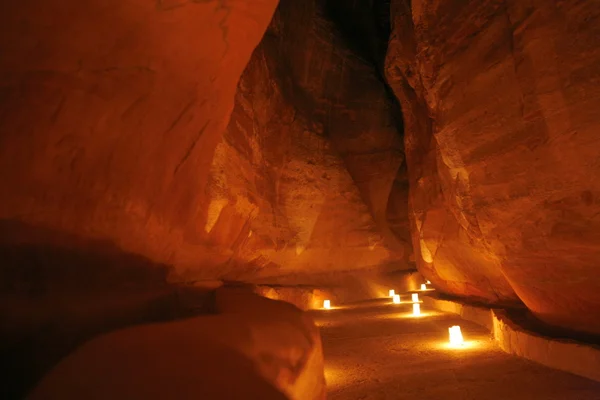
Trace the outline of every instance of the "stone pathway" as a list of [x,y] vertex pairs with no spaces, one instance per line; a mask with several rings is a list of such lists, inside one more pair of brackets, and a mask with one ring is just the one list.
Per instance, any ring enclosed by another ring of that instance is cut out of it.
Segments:
[[[326,377],[328,385],[328,400],[365,400],[394,399],[429,400],[600,400],[600,383],[559,371],[547,368],[503,352],[497,347],[486,330],[459,317],[422,308],[423,314],[420,318],[411,317],[412,308],[410,304],[392,305],[388,299],[360,303],[333,310],[315,311],[313,315],[321,328],[326,364]],[[448,347],[448,327],[460,324],[466,343],[465,349],[453,349]]]

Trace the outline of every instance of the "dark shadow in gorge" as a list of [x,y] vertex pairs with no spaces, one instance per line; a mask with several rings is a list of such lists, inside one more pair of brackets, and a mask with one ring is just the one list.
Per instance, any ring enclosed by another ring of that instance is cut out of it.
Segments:
[[336,0],[323,0],[323,15],[334,24],[345,44],[356,56],[372,67],[374,73],[385,90],[387,99],[392,105],[392,114],[396,122],[399,135],[403,137],[403,125],[402,112],[399,102],[384,76],[385,59],[387,52],[388,44],[391,33],[391,27],[390,0],[360,0],[356,2],[347,2]]
[[[340,156],[381,234],[397,265],[404,267],[412,251],[407,214],[408,193],[402,181],[406,176],[402,131],[402,116],[396,100],[384,80],[383,69],[390,29],[389,6],[388,2],[360,2],[356,5],[320,0],[301,2],[282,0],[261,42],[255,51],[240,83],[238,95],[242,94],[246,108],[250,108],[255,94],[259,103],[264,102],[274,109],[294,112],[271,117],[264,130],[277,129],[284,132],[292,125],[310,140],[312,135],[325,137],[333,152]],[[261,85],[253,87],[257,72],[262,71],[264,82],[269,82],[267,90]],[[271,99],[264,97],[264,92],[273,92]],[[269,144],[261,143],[265,151],[269,150]],[[269,197],[273,205],[277,199],[273,196]],[[267,194],[276,192],[268,187]],[[336,19],[329,18],[332,11]],[[259,113],[253,109],[250,114]]]
[[[384,90],[391,114],[395,123],[396,130],[403,144],[404,138],[404,124],[401,106],[393,90],[388,83],[384,74],[385,62],[391,31],[391,17],[390,0],[360,0],[356,2],[344,2],[337,0],[324,0],[323,11],[325,17],[331,21],[339,32],[344,42],[353,53],[371,67],[373,74],[377,78]],[[406,248],[412,248],[408,218],[408,180],[406,159],[404,154],[402,164],[399,168],[390,192],[385,213],[390,230],[397,239],[406,244]]]
[[3,381],[0,390],[0,399],[20,399],[34,386],[37,381],[61,359],[82,343],[99,334],[140,323],[167,321],[209,311],[211,300],[208,292],[187,293],[184,289],[169,285],[166,280],[168,267],[134,254],[124,252],[112,243],[96,240],[84,240],[75,236],[14,221],[2,220],[0,226],[0,371]]

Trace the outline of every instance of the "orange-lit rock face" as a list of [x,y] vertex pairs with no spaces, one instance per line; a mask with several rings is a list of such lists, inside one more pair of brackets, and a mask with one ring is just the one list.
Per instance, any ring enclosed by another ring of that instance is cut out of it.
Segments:
[[[62,236],[105,241],[117,248],[175,268],[170,271],[175,279],[247,278],[311,268],[315,270],[350,269],[393,262],[402,266],[410,254],[403,150],[383,84],[368,61],[360,61],[344,42],[340,30],[320,16],[315,4],[285,3],[244,73],[234,105],[236,85],[271,18],[277,2],[265,0],[222,5],[217,2],[165,2],[138,4],[134,1],[84,4],[63,0],[61,6],[35,2],[4,9],[1,70],[3,80],[0,149],[0,187],[5,195],[0,200],[0,219],[24,224],[17,240],[10,227],[4,230],[13,242],[78,247]],[[34,239],[28,230],[42,228],[46,233]]]
[[234,111],[227,131],[215,154],[211,172],[209,219],[205,227],[213,244],[232,253],[232,261],[224,268],[227,278],[252,279],[266,275],[355,269],[392,263],[404,267],[410,252],[408,229],[406,177],[403,165],[403,146],[394,121],[390,100],[373,67],[357,58],[343,39],[343,31],[324,18],[321,2],[282,1],[266,34],[247,67],[239,85]]
[[599,137],[600,77],[600,6],[594,2],[514,1],[477,1],[459,2],[412,1],[412,9],[401,0],[393,2],[394,32],[387,59],[386,74],[402,103],[406,126],[406,149],[409,166],[411,191],[410,200],[415,250],[420,271],[437,286],[449,293],[482,298],[491,301],[512,301],[520,299],[544,321],[568,328],[600,333],[600,276],[597,264],[600,254],[600,206],[597,200],[600,190]]
[[258,0],[239,2],[157,0],[153,1],[118,1],[36,0],[0,5],[0,218],[0,354],[0,369],[9,372],[3,391],[22,399],[22,391],[76,344],[95,333],[150,319],[171,317],[168,304],[173,297],[164,286],[168,265],[176,265],[181,270],[195,269],[216,274],[216,257],[207,251],[205,228],[210,201],[205,190],[215,147],[227,125],[233,106],[236,86],[254,48],[258,44],[276,8],[277,0]]
[[61,0],[52,2],[37,1],[0,6],[2,25],[0,72],[2,78],[0,140],[0,217],[83,237],[105,239],[126,251],[137,253],[156,261],[188,268],[202,264],[204,232],[210,200],[204,193],[214,149],[228,123],[237,82],[254,48],[262,37],[277,4],[276,0],[261,0],[235,3],[166,1],[143,2],[130,0],[81,2]]

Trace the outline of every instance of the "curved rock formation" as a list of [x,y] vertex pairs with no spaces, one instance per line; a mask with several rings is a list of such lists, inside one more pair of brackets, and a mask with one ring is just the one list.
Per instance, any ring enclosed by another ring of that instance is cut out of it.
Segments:
[[[257,278],[263,275],[286,274],[308,268],[315,271],[344,270],[388,264],[404,267],[411,253],[406,206],[407,191],[402,140],[393,115],[393,103],[376,68],[364,57],[364,48],[354,49],[346,28],[323,14],[340,12],[359,22],[362,11],[375,12],[369,3],[338,9],[333,2],[282,3],[269,31],[248,64],[251,51],[258,42],[275,7],[275,1],[257,1],[226,6],[218,2],[161,1],[139,7],[134,3],[77,5],[64,0],[64,8],[30,4],[7,11],[6,32],[0,47],[10,56],[3,59],[0,70],[4,79],[0,185],[8,195],[0,198],[0,212],[8,245],[47,246],[63,250],[105,253],[107,249],[140,255],[155,263],[175,267],[169,270],[172,280]],[[367,19],[361,31],[371,44],[381,41],[372,31],[375,23]],[[248,65],[234,103],[234,90],[244,67]],[[376,53],[383,61],[384,48]]]
[[595,114],[600,104],[600,52],[598,45],[600,6],[593,2],[515,1],[472,0],[465,2],[411,1],[393,1],[393,33],[386,65],[386,75],[402,103],[406,126],[405,131],[411,190],[410,198],[413,239],[420,271],[438,287],[448,293],[479,298],[489,302],[512,302],[520,299],[540,318],[549,323],[570,329],[600,333],[600,276],[597,265],[600,254],[600,204],[597,199],[600,188],[598,154],[600,121]]
[[[0,5],[0,194],[0,304],[3,362],[15,371],[25,365],[35,372],[23,381],[10,378],[19,393],[66,351],[92,334],[141,321],[172,318],[177,293],[165,283],[215,279],[277,282],[321,273],[320,283],[336,280],[332,272],[371,268],[408,268],[415,260],[422,274],[443,292],[495,304],[525,305],[545,322],[571,330],[600,333],[600,180],[598,107],[600,102],[600,4],[596,1],[516,0],[392,0],[390,28],[387,1],[283,0],[274,16],[277,0],[239,2],[160,0],[153,2],[113,1],[34,0]],[[43,362],[34,358],[51,347]]]
[[[403,147],[393,115],[392,100],[372,63],[358,56],[340,27],[325,17],[321,2],[284,2],[252,59],[277,4],[273,0],[238,2],[160,0],[152,3],[55,0],[44,3],[37,1],[0,6],[3,34],[0,40],[0,193],[0,306],[3,365],[11,370],[9,391],[16,397],[72,347],[95,334],[133,323],[173,318],[177,294],[165,283],[211,279],[255,280],[274,275],[337,271],[390,265],[406,269],[410,248],[408,232]],[[372,6],[363,4],[352,10],[354,17]]]
[[89,239],[104,239],[124,251],[140,254],[156,262],[175,265],[183,269],[198,269],[206,255],[204,228],[210,201],[204,193],[214,150],[228,123],[237,84],[254,48],[260,40],[276,7],[276,0],[241,2],[159,0],[154,2],[124,1],[94,1],[85,3],[62,0],[51,3],[40,1],[1,6],[3,33],[1,40],[2,116],[0,120],[0,192],[0,218]]
[[[356,269],[393,263],[396,267],[405,267],[411,251],[408,229],[406,180],[402,141],[395,122],[392,98],[387,95],[384,84],[370,61],[368,52],[348,38],[345,28],[330,18],[340,15],[360,20],[359,11],[372,11],[368,4],[340,7],[338,3],[282,1],[266,34],[247,67],[239,86],[231,122],[213,161],[210,190],[209,222],[206,227],[214,244],[225,254],[231,249],[231,260],[222,267],[227,277],[247,280],[269,275]],[[377,43],[377,35],[367,30],[375,24],[367,18],[364,37]]]
[[288,303],[270,300],[244,291],[217,289],[215,313],[167,323],[143,325],[115,331],[95,338],[83,345],[55,366],[29,395],[29,399],[53,399],[76,400],[87,398],[110,399],[160,399],[173,398],[184,399],[255,398],[274,400],[322,399],[326,398],[322,348],[319,331],[311,317]]
[[276,7],[277,0],[237,2],[160,0],[147,2],[134,0],[114,1],[37,0],[0,5],[0,204],[0,367],[5,377],[0,398],[23,398],[24,391],[61,357],[91,335],[135,323],[172,318],[171,306],[174,296],[164,283],[170,264],[193,270],[213,265],[202,265],[207,253],[204,227],[210,202],[205,194],[213,153],[229,121],[237,84],[253,50],[260,41]]

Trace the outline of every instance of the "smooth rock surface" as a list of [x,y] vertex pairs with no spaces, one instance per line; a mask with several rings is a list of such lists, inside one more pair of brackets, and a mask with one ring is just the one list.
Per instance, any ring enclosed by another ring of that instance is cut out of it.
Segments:
[[600,257],[600,179],[600,165],[598,156],[600,119],[596,111],[600,106],[600,3],[583,1],[518,1],[472,0],[465,2],[411,1],[392,1],[393,31],[386,63],[386,75],[402,104],[405,121],[406,151],[411,189],[410,198],[412,232],[418,266],[423,275],[444,292],[496,303],[521,301],[540,318],[551,324],[574,330],[600,334],[600,275],[597,261]]
[[204,228],[209,202],[205,192],[214,150],[228,124],[238,81],[254,49],[259,42],[277,5],[277,0],[261,0],[238,2],[160,0],[147,2],[136,0],[114,1],[37,0],[0,4],[0,216],[0,371],[7,381],[0,389],[0,398],[18,398],[58,359],[90,336],[127,325],[173,318],[173,289],[166,286],[168,276],[180,280],[191,271],[208,271],[211,278],[219,277],[215,253],[210,253]]
[[323,371],[323,359],[319,334],[310,317],[291,305],[263,298],[244,291],[217,289],[217,315],[203,316],[166,323],[145,325],[112,332],[89,341],[59,363],[30,394],[29,399],[163,399],[170,398],[193,399],[201,398],[218,399],[248,398],[253,399],[324,399],[325,389]]
[[[127,252],[141,255],[155,262],[176,266],[176,275],[216,263],[207,243],[205,228],[210,201],[205,192],[214,150],[228,124],[237,84],[254,48],[259,42],[277,5],[277,0],[260,0],[241,2],[157,0],[151,3],[137,0],[80,2],[69,0],[36,1],[1,5],[0,72],[0,110],[0,218],[90,239],[103,240]],[[43,244],[50,239],[38,238]]]

